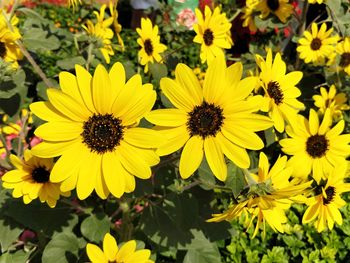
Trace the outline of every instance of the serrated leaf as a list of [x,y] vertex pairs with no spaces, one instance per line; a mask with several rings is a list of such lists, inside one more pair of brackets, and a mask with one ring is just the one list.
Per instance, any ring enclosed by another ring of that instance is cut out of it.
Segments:
[[84,237],[93,242],[98,243],[102,241],[105,234],[110,232],[110,222],[108,218],[105,214],[98,214],[96,215],[92,215],[88,217],[82,222],[81,227],[81,232]]

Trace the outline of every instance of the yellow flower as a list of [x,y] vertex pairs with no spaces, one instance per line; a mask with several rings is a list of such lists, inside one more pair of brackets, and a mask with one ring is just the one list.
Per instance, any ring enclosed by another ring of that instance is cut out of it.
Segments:
[[337,166],[329,176],[327,182],[328,183],[320,184],[314,189],[319,193],[318,195],[310,198],[307,203],[308,207],[303,216],[302,223],[305,224],[315,220],[314,225],[318,232],[324,231],[327,227],[331,230],[333,229],[335,223],[342,226],[342,216],[339,210],[339,208],[343,207],[346,203],[340,196],[342,193],[350,191],[350,184],[344,182],[344,177],[346,177],[347,165],[346,164]]
[[98,23],[94,25],[89,19],[86,24],[82,26],[90,36],[96,37],[98,41],[100,41],[99,45],[101,46],[99,50],[100,50],[107,64],[111,63],[110,62],[110,56],[114,55],[114,52],[112,47],[112,43],[111,39],[112,39],[114,34],[112,30],[109,28],[104,27],[104,25],[99,22]]
[[286,23],[288,18],[290,17],[293,12],[293,7],[290,3],[289,5],[289,0],[261,0],[259,4],[255,7],[261,12],[260,18],[264,19],[271,13],[277,16],[280,21],[284,23]]
[[11,63],[13,68],[18,68],[17,60],[22,60],[23,56],[16,42],[21,36],[17,27],[16,26],[19,22],[18,18],[14,15],[11,19],[11,24],[12,28],[11,29],[8,27],[7,20],[8,18],[4,16],[0,8],[0,58],[6,62]]
[[308,0],[309,3],[312,4],[318,3],[319,4],[325,3],[325,0]]
[[66,196],[70,195],[70,191],[62,192],[60,190],[60,185],[51,181],[50,175],[53,165],[53,158],[40,158],[33,156],[31,150],[25,150],[23,162],[16,155],[10,155],[11,163],[17,168],[8,172],[2,177],[3,187],[7,189],[14,189],[12,195],[16,198],[23,197],[23,201],[26,205],[38,197],[42,203],[45,202],[52,208],[56,206],[57,201],[61,195]]
[[283,224],[287,222],[287,218],[284,211],[289,208],[294,198],[304,192],[305,189],[310,186],[310,182],[296,185],[294,181],[289,181],[293,171],[292,167],[286,167],[287,161],[287,156],[279,157],[275,164],[270,168],[269,162],[265,154],[261,152],[259,157],[258,174],[256,175],[251,173],[247,174],[249,185],[249,191],[246,197],[242,201],[237,204],[233,205],[226,211],[221,214],[213,214],[213,218],[209,219],[208,222],[219,222],[225,220],[230,221],[241,216],[243,212],[249,217],[251,217],[248,227],[251,226],[256,217],[257,221],[253,237],[257,234],[261,224],[262,225],[264,235],[265,237],[265,223],[268,223],[273,230],[283,233],[284,229]]
[[145,180],[151,176],[151,171],[150,167],[158,163],[160,159],[155,153],[153,148],[157,148],[162,141],[158,133],[150,129],[135,127],[140,119],[151,110],[156,99],[156,94],[151,84],[142,85],[141,75],[136,74],[127,81],[124,66],[120,63],[115,63],[109,73],[102,65],[98,65],[92,77],[83,67],[76,65],[76,76],[67,72],[60,73],[59,77],[61,90],[51,89],[47,91],[49,101],[32,103],[29,108],[40,118],[49,122],[38,127],[35,132],[36,136],[41,137],[44,141],[33,148],[33,154],[42,157],[48,157],[61,156],[56,163],[51,174],[51,181],[56,182],[62,182],[61,190],[71,190],[76,187],[78,199],[86,199],[94,189],[101,198],[106,199],[110,191],[114,196],[119,197],[125,192],[132,192],[135,187],[135,176]]
[[227,68],[224,57],[219,56],[210,64],[206,73],[204,83],[202,87],[192,70],[184,64],[178,64],[175,70],[175,80],[168,78],[161,79],[160,86],[163,93],[175,107],[170,109],[157,109],[146,115],[146,119],[157,125],[157,129],[167,138],[167,142],[159,147],[157,151],[158,155],[166,155],[174,152],[183,147],[179,165],[179,171],[182,178],[186,179],[196,171],[202,161],[204,154],[212,172],[220,181],[225,181],[227,174],[227,168],[224,156],[225,155],[241,168],[248,168],[250,164],[250,159],[245,149],[260,149],[264,147],[263,142],[255,132],[267,129],[273,125],[269,118],[253,113],[259,110],[261,96],[248,97],[254,88],[257,81],[257,77],[249,77],[241,80],[243,66],[239,62]]
[[344,40],[337,44],[336,48],[336,52],[340,55],[340,60],[339,64],[340,68],[344,70],[349,76],[350,74],[350,37],[345,37]]
[[70,0],[66,1],[68,2],[68,7],[72,7],[73,10],[75,10],[78,6],[82,4],[82,1],[80,0]]
[[160,63],[162,60],[160,53],[164,52],[167,48],[165,45],[160,43],[160,37],[158,34],[158,26],[156,25],[153,27],[150,19],[141,18],[141,28],[136,29],[140,37],[137,39],[137,43],[142,47],[138,54],[140,59],[140,64],[145,66],[145,72],[148,73],[148,63],[154,63],[154,61]]
[[118,19],[118,12],[117,10],[118,0],[117,0],[113,3],[111,0],[109,4],[109,9],[112,17],[113,19],[113,24],[114,30],[117,36],[117,39],[122,51],[124,51],[125,50],[124,43],[120,35],[122,28],[121,24],[119,24]]
[[347,100],[347,97],[345,93],[336,93],[337,91],[335,86],[331,85],[330,89],[329,87],[329,92],[327,92],[326,88],[322,87],[320,89],[320,94],[322,95],[313,95],[314,105],[319,108],[318,112],[323,115],[328,108],[332,117],[332,118],[338,120],[336,119],[342,118],[342,111],[349,110],[350,106],[346,104]]
[[331,36],[333,31],[333,27],[327,30],[327,26],[324,22],[321,26],[319,31],[316,23],[312,23],[311,28],[311,32],[307,31],[304,31],[303,38],[299,39],[297,50],[301,59],[302,59],[307,63],[313,63],[317,65],[323,64],[325,63],[325,59],[331,57],[335,50],[335,45],[338,40],[338,36]]
[[272,56],[272,52],[269,48],[267,55],[266,61],[258,55],[256,55],[256,61],[261,71],[260,76],[261,84],[265,92],[264,101],[262,105],[262,110],[268,112],[274,122],[274,126],[278,132],[283,132],[285,127],[285,121],[290,122],[294,120],[298,111],[304,108],[304,104],[297,100],[296,98],[300,96],[301,92],[296,86],[302,78],[303,74],[299,71],[294,71],[286,74],[286,64],[282,59],[280,53],[277,53],[273,61]]
[[319,118],[316,112],[311,108],[308,121],[305,117],[298,115],[298,120],[285,130],[291,138],[282,139],[280,142],[283,151],[287,154],[292,156],[289,161],[289,165],[295,168],[294,176],[305,178],[312,172],[313,178],[318,182],[323,178],[336,166],[344,162],[346,158],[350,155],[350,134],[345,134],[341,135],[344,129],[344,120],[339,121],[333,128],[330,128],[332,122],[330,110],[326,110],[321,124],[319,124]]
[[216,57],[224,54],[223,49],[229,49],[233,44],[230,34],[231,23],[228,20],[225,13],[220,13],[220,8],[218,7],[215,8],[213,13],[207,5],[205,7],[205,13],[204,17],[200,10],[198,9],[195,10],[196,16],[198,23],[193,26],[196,35],[192,42],[201,44],[201,50],[200,54],[201,62],[203,63],[207,62],[208,66],[213,60]]
[[244,26],[242,27],[249,27],[249,30],[254,32],[257,31],[257,28],[254,21],[254,14],[257,10],[257,5],[259,4],[259,0],[247,0],[246,3],[246,5],[243,10],[243,15],[242,19],[244,20],[242,25]]
[[151,254],[150,250],[146,249],[136,250],[136,241],[134,240],[129,241],[124,244],[118,249],[117,243],[114,237],[108,233],[106,233],[103,240],[103,251],[97,246],[93,244],[88,243],[86,247],[87,254],[92,263],[113,263],[111,262],[120,263],[153,263],[155,262],[149,259]]

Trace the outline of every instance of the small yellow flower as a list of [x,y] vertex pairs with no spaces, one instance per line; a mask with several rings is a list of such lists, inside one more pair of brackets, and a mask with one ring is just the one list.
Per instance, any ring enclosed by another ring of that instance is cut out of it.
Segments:
[[326,59],[331,57],[335,51],[335,45],[338,40],[338,36],[331,36],[332,32],[333,32],[333,28],[327,29],[326,23],[323,23],[319,30],[316,23],[312,23],[311,28],[311,32],[308,31],[304,31],[303,38],[299,39],[297,50],[301,59],[302,59],[307,63],[313,63],[316,65],[320,65],[324,64]]
[[3,187],[9,189],[14,189],[12,195],[16,198],[23,197],[23,201],[26,205],[38,197],[41,202],[46,202],[51,207],[55,207],[60,195],[69,196],[71,192],[64,192],[60,191],[60,184],[52,182],[50,178],[51,171],[53,167],[53,158],[41,158],[33,156],[30,150],[25,150],[23,162],[16,155],[10,155],[11,163],[17,168],[8,172],[2,177]]
[[261,0],[257,6],[255,8],[261,12],[260,18],[264,19],[271,13],[277,16],[280,21],[284,23],[286,23],[288,18],[290,17],[293,12],[293,7],[289,2],[289,0]]
[[335,222],[336,223],[341,226],[343,221],[339,208],[343,207],[346,203],[340,196],[342,193],[350,191],[350,183],[344,183],[344,179],[347,175],[346,173],[347,169],[347,165],[345,164],[343,165],[337,166],[329,176],[326,184],[318,184],[315,190],[320,193],[316,196],[312,197],[307,201],[308,207],[303,216],[302,223],[305,224],[311,222],[315,220],[314,226],[315,226],[318,232],[325,230],[328,226],[328,229],[332,230]]
[[257,31],[257,28],[254,21],[254,14],[257,10],[257,5],[259,4],[259,0],[247,0],[246,3],[246,5],[243,10],[243,15],[242,19],[244,20],[242,25],[244,26],[242,27],[249,27],[249,30],[253,32]]
[[119,24],[118,19],[118,13],[117,8],[118,0],[117,0],[113,3],[111,0],[109,4],[109,9],[112,17],[113,19],[113,25],[115,33],[116,33],[118,42],[121,48],[121,51],[124,51],[125,49],[123,40],[120,35],[122,28],[121,24]]
[[11,19],[11,28],[8,27],[7,19],[2,12],[0,8],[0,59],[5,61],[11,63],[13,68],[18,68],[17,60],[20,60],[24,57],[15,41],[21,38],[21,36],[17,27],[16,26],[19,22],[18,18],[14,15]]
[[220,13],[220,8],[216,7],[213,12],[206,4],[205,9],[205,13],[204,17],[199,9],[195,9],[196,16],[198,23],[193,26],[194,30],[197,34],[193,40],[193,42],[201,44],[200,58],[202,63],[207,62],[209,65],[215,57],[224,55],[223,49],[229,49],[233,44],[230,31],[231,25],[227,18],[225,13]]
[[82,4],[82,1],[80,0],[67,0],[68,6],[68,7],[72,7],[73,10],[75,10],[78,6]]
[[307,1],[311,4],[317,4],[315,3],[320,4],[327,2],[326,1],[326,0],[309,0]]
[[319,108],[318,113],[322,115],[324,114],[327,109],[329,109],[331,114],[332,118],[336,120],[340,118],[342,118],[342,111],[349,110],[350,106],[346,104],[346,103],[348,99],[346,94],[344,93],[337,93],[337,91],[335,85],[331,85],[328,92],[327,91],[325,87],[321,87],[320,90],[320,95],[313,95],[314,105]]
[[340,55],[340,60],[339,65],[341,69],[345,71],[349,76],[350,74],[350,37],[345,37],[344,40],[337,44],[336,48],[336,52]]
[[145,73],[149,72],[148,71],[148,63],[154,63],[154,61],[159,63],[163,60],[160,54],[164,52],[167,48],[165,45],[160,43],[160,37],[158,34],[158,26],[156,25],[153,27],[150,19],[141,18],[141,28],[136,29],[140,37],[137,39],[137,43],[141,46],[141,50],[139,52],[140,64],[145,66]]
[[310,182],[299,184],[289,180],[292,174],[293,170],[291,167],[286,167],[287,161],[287,156],[279,157],[275,164],[270,168],[269,162],[265,154],[261,152],[260,155],[258,169],[258,174],[246,174],[249,185],[249,193],[237,204],[232,206],[226,211],[221,214],[213,214],[213,218],[209,219],[208,222],[219,222],[225,220],[230,221],[241,216],[243,212],[246,216],[251,217],[248,227],[251,226],[256,217],[257,221],[253,237],[257,234],[260,227],[262,224],[264,236],[265,234],[265,222],[268,223],[273,230],[283,233],[284,229],[283,225],[288,221],[284,211],[289,208],[292,203],[294,198],[304,192],[305,189],[310,186]]
[[153,263],[155,262],[149,259],[151,254],[150,250],[146,249],[136,250],[136,241],[132,240],[127,242],[118,248],[117,243],[113,236],[108,233],[106,233],[103,240],[103,251],[97,246],[93,244],[88,243],[86,247],[87,254],[92,263],[113,263],[111,262],[120,263]]

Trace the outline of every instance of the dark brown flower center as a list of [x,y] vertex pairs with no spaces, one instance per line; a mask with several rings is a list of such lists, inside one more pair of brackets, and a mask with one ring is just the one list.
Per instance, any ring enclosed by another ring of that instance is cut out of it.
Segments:
[[153,47],[152,43],[150,39],[146,39],[144,42],[144,46],[146,54],[149,56],[151,56],[153,53]]
[[332,202],[334,198],[336,193],[336,189],[332,186],[329,186],[325,191],[327,198],[323,198],[323,204],[326,205],[327,205]]
[[271,81],[268,83],[267,92],[270,98],[274,99],[275,104],[278,105],[283,102],[283,100],[284,96],[282,91],[278,82],[274,81]]
[[32,178],[35,182],[40,183],[45,183],[49,181],[50,173],[51,172],[45,169],[47,168],[43,167],[36,167],[32,172]]
[[267,6],[268,6],[270,10],[274,11],[278,10],[279,6],[280,6],[279,1],[280,0],[267,0]]
[[339,65],[344,68],[350,65],[350,53],[346,52],[342,54],[341,57]]
[[123,130],[124,128],[120,119],[116,118],[111,114],[107,114],[103,115],[99,114],[95,114],[89,118],[88,121],[84,122],[83,128],[83,132],[81,134],[83,141],[88,147],[92,152],[96,152],[102,154],[108,151],[113,151],[120,143],[120,141],[123,137]]
[[205,45],[210,46],[212,45],[214,39],[214,35],[212,31],[210,29],[206,29],[204,32],[203,37]]
[[192,112],[189,113],[189,119],[187,123],[187,126],[191,136],[198,135],[202,137],[203,139],[209,136],[215,136],[221,129],[224,120],[223,111],[220,107],[213,105],[215,104],[210,104],[206,102],[203,102],[202,105],[195,107]]
[[311,43],[311,45],[310,45],[312,50],[319,50],[322,45],[322,41],[318,38],[314,38]]
[[309,137],[306,143],[306,150],[309,155],[313,158],[320,158],[323,156],[324,156],[328,149],[329,145],[329,143],[327,139],[324,135],[320,135],[316,134]]
[[5,43],[4,43],[0,41],[0,56],[1,58],[5,58],[6,54],[6,48]]

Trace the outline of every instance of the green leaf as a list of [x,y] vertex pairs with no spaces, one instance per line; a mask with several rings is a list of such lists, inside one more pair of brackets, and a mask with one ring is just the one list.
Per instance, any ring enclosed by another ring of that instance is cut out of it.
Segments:
[[234,196],[238,196],[238,194],[242,191],[246,184],[245,182],[245,178],[242,169],[241,169],[231,162],[229,162],[227,166],[228,170],[228,175],[226,180],[225,185],[231,189],[234,195]]
[[55,50],[59,48],[60,46],[60,42],[58,38],[54,35],[47,36],[48,34],[49,33],[40,28],[31,28],[27,30],[26,30],[23,35],[23,41],[25,45],[29,50],[34,51],[44,52],[45,51]]
[[215,243],[211,243],[204,235],[203,232],[194,229],[190,231],[192,233],[194,237],[192,240],[191,244],[187,253],[186,254],[183,262],[186,263],[221,263],[221,256],[217,246]]
[[46,246],[43,252],[42,259],[42,263],[51,263],[53,262],[58,263],[62,263],[77,262],[79,250],[81,246],[78,238],[72,233],[60,233],[55,236]]
[[81,231],[82,235],[88,239],[90,241],[97,243],[101,242],[103,239],[104,235],[110,231],[110,222],[108,218],[105,214],[98,214],[96,215],[92,215],[88,217],[82,222],[81,227]]
[[30,254],[20,250],[21,251],[17,251],[14,253],[8,253],[10,252],[5,253],[0,256],[0,263],[20,263],[27,262],[28,258],[29,258]]
[[152,76],[155,80],[160,81],[160,79],[167,76],[167,66],[165,64],[155,63],[149,63],[149,70]]
[[3,216],[1,216],[0,221],[0,237],[1,253],[3,253],[9,248],[12,243],[16,241],[23,230],[24,229],[21,229],[19,225],[12,221],[7,217]]
[[83,65],[86,63],[85,59],[81,56],[75,56],[77,57],[72,57],[64,59],[57,61],[56,65],[60,67],[61,69],[68,70],[74,69],[74,68],[76,64]]

